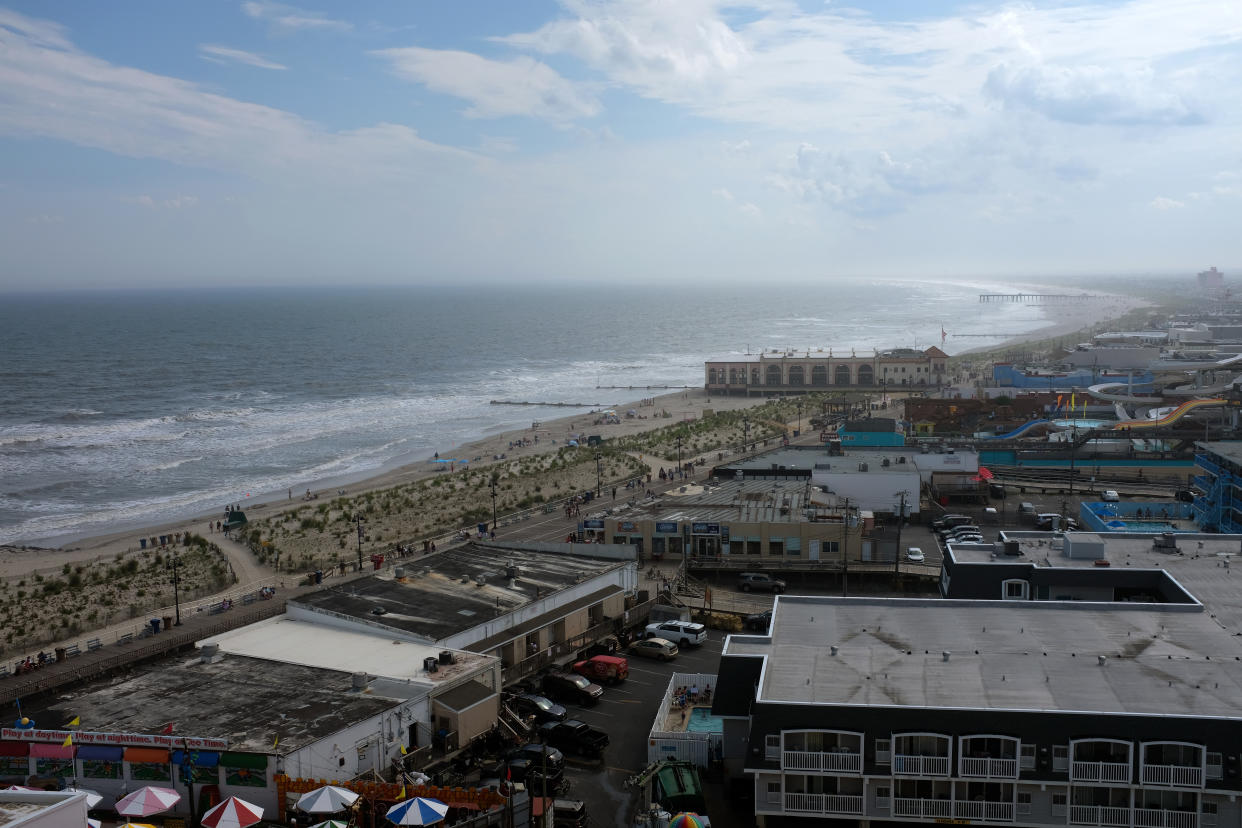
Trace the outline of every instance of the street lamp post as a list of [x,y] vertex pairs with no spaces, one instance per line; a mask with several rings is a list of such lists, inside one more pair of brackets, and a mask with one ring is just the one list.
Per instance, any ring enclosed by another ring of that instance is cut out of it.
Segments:
[[896,494],[900,499],[894,568],[894,575],[896,581],[900,578],[901,543],[901,537],[902,527],[905,521],[906,505],[906,499],[909,493],[906,489]]
[[676,443],[678,452],[678,468],[677,472],[679,480],[682,476],[683,471],[682,462],[682,437],[678,436],[676,439]]
[[804,402],[800,397],[797,401],[796,406],[798,412],[797,427],[797,431],[800,436],[801,429],[801,421]]
[[363,531],[363,516],[361,512],[357,512],[355,520],[356,520],[357,546],[358,570],[360,573],[363,569],[362,549]]
[[182,564],[177,553],[174,551],[165,568],[172,572],[171,582],[174,588],[175,615],[176,617],[175,626],[181,626],[179,606],[179,570]]
[[597,479],[596,498],[602,498],[601,460],[601,455],[597,452],[595,455],[595,459],[597,470]]
[[490,490],[493,508],[492,532],[494,533],[497,527],[497,490],[498,474],[492,473],[490,480]]

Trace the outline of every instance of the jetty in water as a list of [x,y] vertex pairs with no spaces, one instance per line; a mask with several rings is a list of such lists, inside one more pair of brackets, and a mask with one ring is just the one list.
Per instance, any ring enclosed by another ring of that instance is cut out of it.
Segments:
[[598,403],[560,402],[546,402],[503,400],[492,399],[489,404],[496,405],[535,406],[568,407],[581,408],[602,408],[604,404]]
[[1085,300],[1099,300],[1105,297],[1086,294],[1047,294],[1018,293],[1014,294],[979,294],[980,303],[1011,303],[1034,304],[1056,304],[1073,302]]

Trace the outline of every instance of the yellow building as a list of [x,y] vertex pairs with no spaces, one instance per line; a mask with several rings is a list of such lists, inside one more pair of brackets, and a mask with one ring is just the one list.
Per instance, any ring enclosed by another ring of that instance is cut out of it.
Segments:
[[859,355],[852,351],[847,354],[829,351],[774,351],[736,356],[705,362],[705,389],[710,393],[753,396],[767,396],[797,394],[842,387],[881,388],[937,387],[948,383],[946,354],[935,346],[925,350],[909,349],[876,350],[871,355]]

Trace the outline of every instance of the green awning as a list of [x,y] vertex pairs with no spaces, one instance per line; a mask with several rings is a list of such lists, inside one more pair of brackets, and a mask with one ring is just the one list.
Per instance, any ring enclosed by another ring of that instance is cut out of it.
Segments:
[[264,755],[244,753],[236,753],[226,752],[221,754],[219,764],[227,768],[241,768],[257,770],[266,770],[268,766],[268,757]]

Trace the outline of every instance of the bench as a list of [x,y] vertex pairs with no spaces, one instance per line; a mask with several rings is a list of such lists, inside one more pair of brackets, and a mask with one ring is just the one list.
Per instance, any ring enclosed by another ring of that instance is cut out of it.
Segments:
[[81,655],[81,651],[79,645],[75,643],[66,647],[65,650],[66,657],[71,657]]
[[141,630],[135,637],[140,640],[154,635],[154,630],[149,626],[144,626]]
[[257,595],[253,593],[249,593],[243,596],[242,601],[243,605],[253,604],[257,599]]
[[0,677],[7,677],[11,675],[10,669],[7,663],[0,665]]
[[215,603],[209,606],[209,614],[217,614],[222,613],[225,609],[225,605],[223,601]]
[[119,645],[123,645],[131,643],[133,639],[133,633],[126,633],[126,634],[119,636],[116,643]]
[[93,652],[104,647],[100,639],[101,638],[92,638],[87,641],[87,651]]

